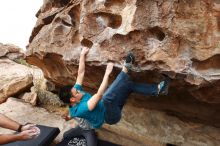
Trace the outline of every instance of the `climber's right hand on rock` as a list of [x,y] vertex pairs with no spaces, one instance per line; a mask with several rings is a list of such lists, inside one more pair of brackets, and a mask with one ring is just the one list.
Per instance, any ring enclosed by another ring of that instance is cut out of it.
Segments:
[[89,48],[85,47],[83,47],[81,53],[81,55],[85,55],[89,52]]
[[110,62],[109,64],[108,62],[105,73],[108,75],[110,75],[111,71],[112,72],[114,65],[114,63]]

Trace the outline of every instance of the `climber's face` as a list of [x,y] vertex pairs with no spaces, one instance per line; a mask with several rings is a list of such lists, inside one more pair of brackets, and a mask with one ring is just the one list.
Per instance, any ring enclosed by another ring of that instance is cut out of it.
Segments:
[[70,98],[70,102],[73,103],[79,103],[83,95],[82,93],[74,88],[72,88],[71,91],[72,97]]

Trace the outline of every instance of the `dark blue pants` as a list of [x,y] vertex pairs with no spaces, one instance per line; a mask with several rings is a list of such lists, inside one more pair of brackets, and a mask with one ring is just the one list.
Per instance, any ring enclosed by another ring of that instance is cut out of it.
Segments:
[[120,121],[121,117],[121,112],[123,107],[126,102],[127,99],[131,93],[138,93],[147,96],[157,96],[158,89],[158,85],[156,84],[150,84],[136,83],[131,80],[129,75],[122,71],[121,72],[110,86],[105,93],[103,97],[103,100],[105,108],[105,122],[109,124],[115,124]]

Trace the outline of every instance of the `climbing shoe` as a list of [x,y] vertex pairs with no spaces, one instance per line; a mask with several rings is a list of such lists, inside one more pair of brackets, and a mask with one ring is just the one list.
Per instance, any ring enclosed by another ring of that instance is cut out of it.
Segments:
[[166,75],[164,74],[162,75],[166,78],[164,80],[159,83],[158,91],[158,95],[167,95],[168,93],[168,91],[171,79]]
[[124,62],[124,66],[129,70],[132,70],[133,65],[135,61],[135,57],[134,57],[133,53],[128,53]]

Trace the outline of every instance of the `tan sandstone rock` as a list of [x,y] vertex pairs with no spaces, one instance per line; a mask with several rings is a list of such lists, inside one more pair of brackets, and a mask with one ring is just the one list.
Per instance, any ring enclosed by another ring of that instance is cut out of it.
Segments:
[[168,115],[162,112],[140,108],[138,108],[128,104],[126,105],[124,110],[123,119],[116,125],[105,125],[103,129],[99,133],[100,138],[115,142],[124,146],[165,146],[168,144],[172,144],[178,146],[215,146],[220,145],[220,129],[202,124],[198,124],[190,122],[184,122],[177,118]]
[[[42,69],[46,78],[55,83],[58,87],[75,83],[77,72],[79,55],[82,46],[89,46],[90,50],[86,60],[86,72],[84,85],[94,92],[96,92],[102,80],[106,64],[110,60],[115,62],[115,68],[111,77],[111,81],[115,78],[121,67],[121,61],[126,54],[131,51],[135,54],[137,66],[140,72],[131,74],[135,80],[141,82],[158,83],[162,78],[160,73],[167,73],[172,79],[169,95],[156,99],[151,97],[145,98],[139,95],[131,95],[130,104],[140,109],[153,109],[165,112],[170,115],[177,117],[184,121],[190,121],[220,127],[220,60],[220,24],[219,20],[220,16],[220,3],[216,0],[202,0],[182,1],[170,0],[168,1],[156,0],[68,0],[62,1],[48,0],[44,0],[44,3],[37,14],[38,19],[29,41],[26,60],[31,64],[35,65]],[[177,133],[176,141],[170,137],[164,140],[170,142],[179,144],[178,135],[182,135]],[[160,143],[160,138],[156,136],[153,139]],[[135,126],[135,120],[130,124]],[[148,130],[148,126],[142,129]],[[132,118],[128,115],[124,117],[130,117],[132,122]],[[114,133],[120,133],[120,130]]]
[[[80,51],[82,45],[91,47],[87,61],[89,66],[98,66],[102,67],[108,60],[114,60],[117,64],[121,61],[123,56],[129,51],[133,51],[136,56],[139,67],[141,71],[148,71],[167,72],[175,79],[180,78],[183,84],[177,86],[183,86],[196,98],[202,101],[216,103],[220,102],[218,89],[219,83],[220,73],[219,56],[220,52],[218,38],[219,40],[219,24],[218,20],[219,16],[219,11],[218,2],[214,0],[207,2],[202,0],[196,1],[159,1],[121,0],[117,1],[113,0],[94,1],[86,0],[70,0],[62,2],[50,1],[45,1],[38,14],[38,20],[30,38],[27,61],[42,68],[46,77],[58,84],[66,84],[75,81],[75,67]],[[204,89],[213,89],[209,96],[203,94]],[[95,75],[100,80],[101,76]]]
[[31,87],[31,92],[27,92],[20,96],[18,97],[20,98],[24,100],[24,101],[29,103],[35,106],[36,104],[37,106],[37,101],[38,97],[37,99],[37,94],[35,90],[34,91],[34,87]]
[[4,57],[5,56],[11,60],[13,60],[20,59],[20,58],[24,59],[24,51],[22,51],[22,49],[17,46],[16,46],[12,44],[4,44],[0,43],[0,49],[1,47],[0,52],[0,57]]
[[0,77],[0,103],[4,102],[7,98],[16,94],[20,93],[25,90],[26,90],[31,87],[33,83],[32,81],[33,78],[29,68],[23,65],[19,64],[16,63],[6,58],[2,59],[0,59],[0,70],[1,68]]
[[8,97],[12,96],[17,95],[30,88],[33,84],[33,76],[32,76],[30,68],[21,64],[26,64],[25,60],[24,59],[24,53],[21,48],[11,44],[4,44],[0,43],[0,91],[0,103],[4,102]]

